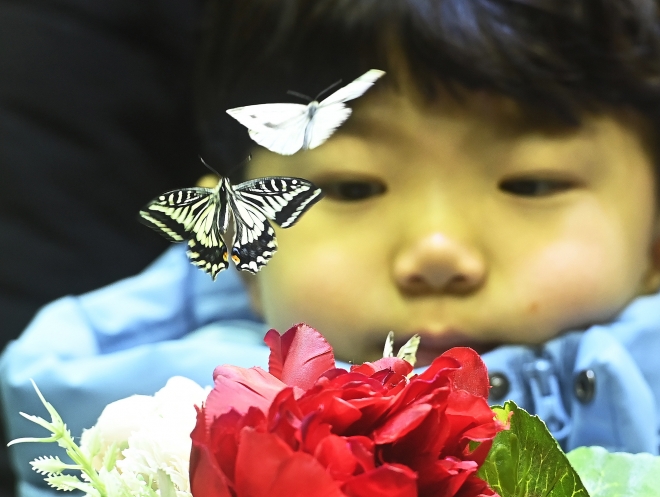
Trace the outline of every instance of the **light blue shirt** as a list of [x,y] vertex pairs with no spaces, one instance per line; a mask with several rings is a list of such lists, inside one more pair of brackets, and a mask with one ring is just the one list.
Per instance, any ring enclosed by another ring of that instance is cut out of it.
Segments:
[[[44,430],[19,416],[18,412],[46,415],[31,385],[32,378],[62,416],[74,435],[93,425],[106,404],[133,394],[154,394],[172,375],[186,376],[205,386],[212,383],[212,371],[218,364],[267,367],[268,351],[262,340],[267,327],[250,311],[248,298],[235,269],[222,272],[215,282],[188,262],[183,245],[175,245],[140,275],[78,297],[64,297],[43,308],[22,335],[8,346],[0,359],[0,384],[9,438],[44,435]],[[483,355],[491,373],[505,385],[491,391],[491,403],[500,403],[509,398],[543,418],[566,450],[583,445],[600,445],[612,450],[658,453],[660,414],[660,294],[638,298],[610,324],[594,326],[586,330],[566,334],[539,347],[505,346]],[[9,449],[19,480],[19,497],[43,497],[55,491],[46,487],[41,476],[32,471],[28,461],[47,453],[57,453],[57,448],[40,444],[18,444]]]

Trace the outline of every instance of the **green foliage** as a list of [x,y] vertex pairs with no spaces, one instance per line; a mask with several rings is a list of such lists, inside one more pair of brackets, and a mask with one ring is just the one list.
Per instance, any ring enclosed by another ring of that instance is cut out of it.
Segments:
[[486,460],[480,469],[479,474],[502,497],[590,497],[577,473],[571,466],[566,456],[541,420],[536,416],[531,415],[511,402],[507,402],[504,407],[493,408],[497,416],[502,421],[510,420],[510,428],[499,433],[494,440],[493,446]]
[[[22,416],[51,432],[51,437],[35,438],[22,438],[11,441],[8,445],[27,442],[46,443],[56,443],[65,449],[67,454],[72,460],[74,464],[66,464],[56,457],[40,457],[30,463],[37,472],[48,475],[45,480],[50,486],[63,491],[80,490],[84,492],[103,497],[107,496],[104,484],[92,464],[91,460],[74,441],[64,422],[53,406],[46,401],[34,382],[32,382],[37,394],[51,417],[50,422],[38,416],[28,415],[21,412]],[[86,476],[87,481],[83,481],[76,477],[62,472],[67,469],[79,471]]]
[[660,458],[649,454],[608,453],[603,447],[581,447],[567,454],[569,460],[580,475],[585,486],[589,490],[591,497],[656,497],[660,495]]

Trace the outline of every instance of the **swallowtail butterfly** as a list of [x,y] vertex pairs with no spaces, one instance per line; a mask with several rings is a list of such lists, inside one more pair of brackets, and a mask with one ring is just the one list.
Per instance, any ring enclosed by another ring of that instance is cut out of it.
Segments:
[[[193,264],[211,275],[213,279],[230,264],[227,259],[231,258],[239,270],[255,273],[265,266],[277,249],[275,232],[268,220],[272,221],[283,228],[291,227],[311,206],[322,198],[322,191],[306,179],[287,177],[268,177],[255,179],[233,186],[227,178],[222,177],[215,188],[188,188],[170,191],[159,196],[140,210],[141,222],[157,231],[171,242],[188,242],[188,257]],[[233,233],[230,256],[223,238],[227,232],[231,216],[233,220]]]
[[290,155],[302,149],[312,149],[324,143],[342,123],[346,121],[352,112],[344,103],[361,96],[383,75],[383,71],[372,69],[345,86],[341,88],[319,103],[316,99],[307,105],[287,103],[254,105],[230,109],[226,112],[248,128],[250,137],[258,144],[282,155]]

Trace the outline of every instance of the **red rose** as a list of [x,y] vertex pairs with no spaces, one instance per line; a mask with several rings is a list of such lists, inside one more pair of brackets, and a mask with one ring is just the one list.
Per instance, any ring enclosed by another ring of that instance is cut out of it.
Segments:
[[350,371],[336,369],[332,349],[319,333],[305,325],[297,325],[281,336],[272,329],[264,339],[271,349],[268,374],[259,368],[217,367],[214,373],[215,387],[198,413],[197,424],[192,434],[193,445],[190,464],[191,489],[194,497],[274,497],[278,496],[353,497],[379,496],[390,497],[432,496],[437,497],[469,497],[497,495],[475,473],[487,454],[495,434],[503,428],[487,404],[488,380],[485,366],[477,354],[469,348],[455,348],[437,358],[425,372],[408,379],[413,367],[402,359],[390,358],[352,367]]

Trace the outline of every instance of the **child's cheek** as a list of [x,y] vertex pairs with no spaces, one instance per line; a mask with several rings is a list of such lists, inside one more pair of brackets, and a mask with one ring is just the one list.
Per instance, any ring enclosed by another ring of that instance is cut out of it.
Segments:
[[376,250],[377,240],[366,241],[361,237],[346,234],[329,239],[321,233],[308,234],[303,230],[298,230],[295,235],[291,232],[281,237],[280,250],[258,277],[265,315],[268,325],[284,330],[296,322],[304,321],[322,331],[341,356],[348,357],[354,352],[358,357],[364,352],[359,349],[364,344],[350,331],[368,328],[378,318],[374,311],[388,302],[387,296],[389,288],[385,279],[388,274],[383,252]]
[[521,261],[514,283],[520,303],[520,309],[533,324],[528,333],[541,335],[531,339],[544,340],[559,332],[610,319],[634,296],[637,285],[636,268],[632,256],[614,233],[594,230],[582,230],[547,244]]

